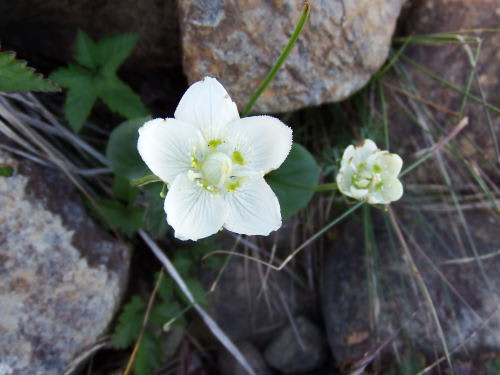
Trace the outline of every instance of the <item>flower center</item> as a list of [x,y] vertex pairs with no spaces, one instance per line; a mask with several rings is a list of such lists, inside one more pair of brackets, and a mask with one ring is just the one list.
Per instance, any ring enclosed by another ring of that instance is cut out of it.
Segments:
[[381,177],[381,170],[378,165],[374,165],[371,170],[367,167],[365,163],[360,163],[357,167],[357,171],[352,177],[352,185],[358,189],[369,189],[371,186],[378,190],[382,187],[383,183]]
[[220,152],[213,152],[208,154],[202,162],[200,170],[202,177],[208,185],[219,187],[223,186],[224,184],[230,176],[232,169],[232,162],[230,158],[224,153]]

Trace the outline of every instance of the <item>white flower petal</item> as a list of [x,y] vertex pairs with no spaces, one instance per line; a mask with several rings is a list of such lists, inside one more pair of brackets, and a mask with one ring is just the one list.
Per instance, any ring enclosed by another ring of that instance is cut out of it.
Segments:
[[342,157],[341,163],[341,167],[342,169],[347,167],[351,165],[353,161],[353,158],[355,153],[355,149],[353,145],[349,145],[345,150]]
[[181,99],[177,107],[174,115],[176,119],[189,123],[200,129],[208,140],[216,139],[220,137],[223,130],[227,124],[240,118],[236,104],[232,101],[224,87],[214,78],[209,77],[205,77],[202,81],[198,81],[190,86]]
[[267,235],[272,231],[279,229],[281,225],[281,216],[279,203],[276,196],[264,179],[259,177],[245,180],[242,180],[241,185],[234,192],[230,192],[226,195],[227,213],[227,217],[224,226],[227,229],[234,232],[249,235]]
[[384,150],[377,159],[377,163],[380,167],[382,171],[382,176],[388,176],[397,177],[402,169],[403,162],[400,156],[396,154],[392,154]]
[[368,203],[375,204],[388,204],[401,198],[403,194],[403,187],[400,181],[396,178],[393,178],[385,180],[381,189],[374,192],[369,196]]
[[350,195],[350,189],[352,184],[351,179],[352,181],[353,172],[352,168],[346,167],[342,167],[340,171],[338,173],[336,179],[337,186],[341,192],[341,193],[345,194]]
[[241,119],[229,124],[227,131],[230,142],[234,144],[241,154],[244,159],[244,164],[249,169],[264,174],[279,167],[286,158],[290,151],[292,144],[292,129],[287,126],[278,119],[268,116],[254,116]]
[[226,215],[226,205],[222,194],[209,192],[187,177],[187,174],[180,174],[175,179],[170,187],[166,197],[164,206],[168,223],[174,228],[176,237],[183,240],[189,239],[195,241],[213,234],[222,228]]
[[171,183],[178,174],[186,172],[190,167],[192,162],[190,155],[194,143],[199,137],[199,131],[191,125],[174,119],[155,119],[145,123],[139,130],[138,149],[139,153],[146,164],[152,172],[166,182]]
[[362,162],[365,162],[368,158],[369,157],[378,151],[379,151],[376,145],[372,140],[368,139],[367,139],[355,146],[355,151],[353,155],[353,160],[354,164],[358,164]]

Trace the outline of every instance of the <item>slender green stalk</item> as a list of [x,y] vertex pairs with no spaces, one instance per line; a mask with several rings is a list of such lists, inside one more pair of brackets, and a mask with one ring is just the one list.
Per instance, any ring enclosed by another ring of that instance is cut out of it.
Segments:
[[131,181],[131,185],[133,186],[140,187],[147,185],[151,183],[160,182],[162,182],[162,180],[158,177],[156,175],[150,174],[148,175],[146,175],[140,178],[135,179]]
[[286,46],[285,47],[271,70],[267,75],[262,83],[253,95],[243,111],[242,117],[246,117],[250,112],[253,106],[257,100],[267,87],[281,67],[287,58],[301,33],[304,26],[309,16],[311,9],[311,4],[305,1],[303,10],[296,27]]

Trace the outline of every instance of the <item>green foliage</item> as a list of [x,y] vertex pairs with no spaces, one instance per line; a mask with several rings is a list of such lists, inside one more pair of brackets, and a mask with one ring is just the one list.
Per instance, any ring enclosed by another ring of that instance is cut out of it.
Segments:
[[500,375],[500,360],[491,360],[486,362],[486,375]]
[[137,150],[138,129],[149,119],[144,117],[126,121],[115,128],[110,135],[106,150],[106,156],[114,173],[132,179],[136,179],[150,173],[148,168],[142,160]]
[[154,334],[149,331],[145,331],[140,343],[135,360],[134,365],[134,371],[139,375],[148,375],[153,374],[155,369],[159,367],[164,359],[164,355],[163,350],[161,344],[158,339]]
[[123,34],[104,37],[95,43],[84,31],[79,31],[77,37],[75,59],[79,65],[71,64],[65,68],[60,68],[53,72],[50,77],[61,86],[68,89],[67,95],[64,107],[65,116],[74,131],[79,131],[88,117],[97,99],[102,100],[110,109],[126,118],[134,118],[146,116],[147,111],[138,95],[116,75],[118,68],[133,50],[138,38],[136,34]]
[[13,168],[9,166],[4,164],[0,164],[0,176],[5,177],[11,177],[13,174]]
[[413,375],[419,373],[425,366],[425,358],[417,353],[411,353],[411,354],[403,358],[401,362],[397,368],[383,374],[385,375]]
[[137,197],[139,193],[139,189],[131,185],[128,179],[122,176],[115,175],[113,181],[112,188],[113,196],[118,199],[127,203],[132,203]]
[[297,143],[293,143],[292,148],[287,158],[280,168],[270,173],[265,178],[279,199],[283,218],[287,218],[306,206],[314,194],[314,190],[307,190],[307,187],[314,186],[318,184],[320,169],[314,158],[307,149]]
[[100,199],[95,201],[98,205],[101,212],[98,211],[99,215],[104,226],[110,229],[114,229],[115,228],[126,234],[127,236],[131,236],[143,226],[144,214],[144,208],[140,206],[126,205],[113,201],[104,199]]
[[14,52],[0,52],[0,91],[7,92],[30,91],[54,92],[59,90],[58,86],[52,82],[43,78],[41,74],[36,74],[34,69],[28,67],[26,61],[16,60]]
[[118,323],[115,327],[112,338],[112,346],[118,349],[123,349],[128,347],[134,343],[140,332],[143,320],[145,305],[144,301],[140,297],[136,295],[126,304],[125,304],[121,313],[118,319]]

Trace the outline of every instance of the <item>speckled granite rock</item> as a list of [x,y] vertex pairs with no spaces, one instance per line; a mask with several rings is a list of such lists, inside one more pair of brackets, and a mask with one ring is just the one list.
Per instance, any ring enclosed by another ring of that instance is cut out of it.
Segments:
[[[325,0],[311,2],[313,7],[309,21],[287,61],[270,86],[257,102],[253,110],[261,112],[280,112],[343,99],[362,87],[385,60],[397,17],[404,0]],[[214,0],[205,1],[179,0],[184,70],[191,83],[207,75],[215,76],[223,83],[241,110],[271,68],[292,33],[302,9],[302,2],[289,0],[253,1],[232,0],[228,1]]]
[[72,186],[60,173],[43,168],[26,161],[15,161],[7,154],[0,150],[0,164],[5,163],[16,170],[12,177],[0,177],[0,363],[12,370],[12,375],[60,375],[74,358],[95,342],[96,338],[104,332],[113,316],[125,286],[128,272],[129,260],[128,250],[94,224],[89,218]]

